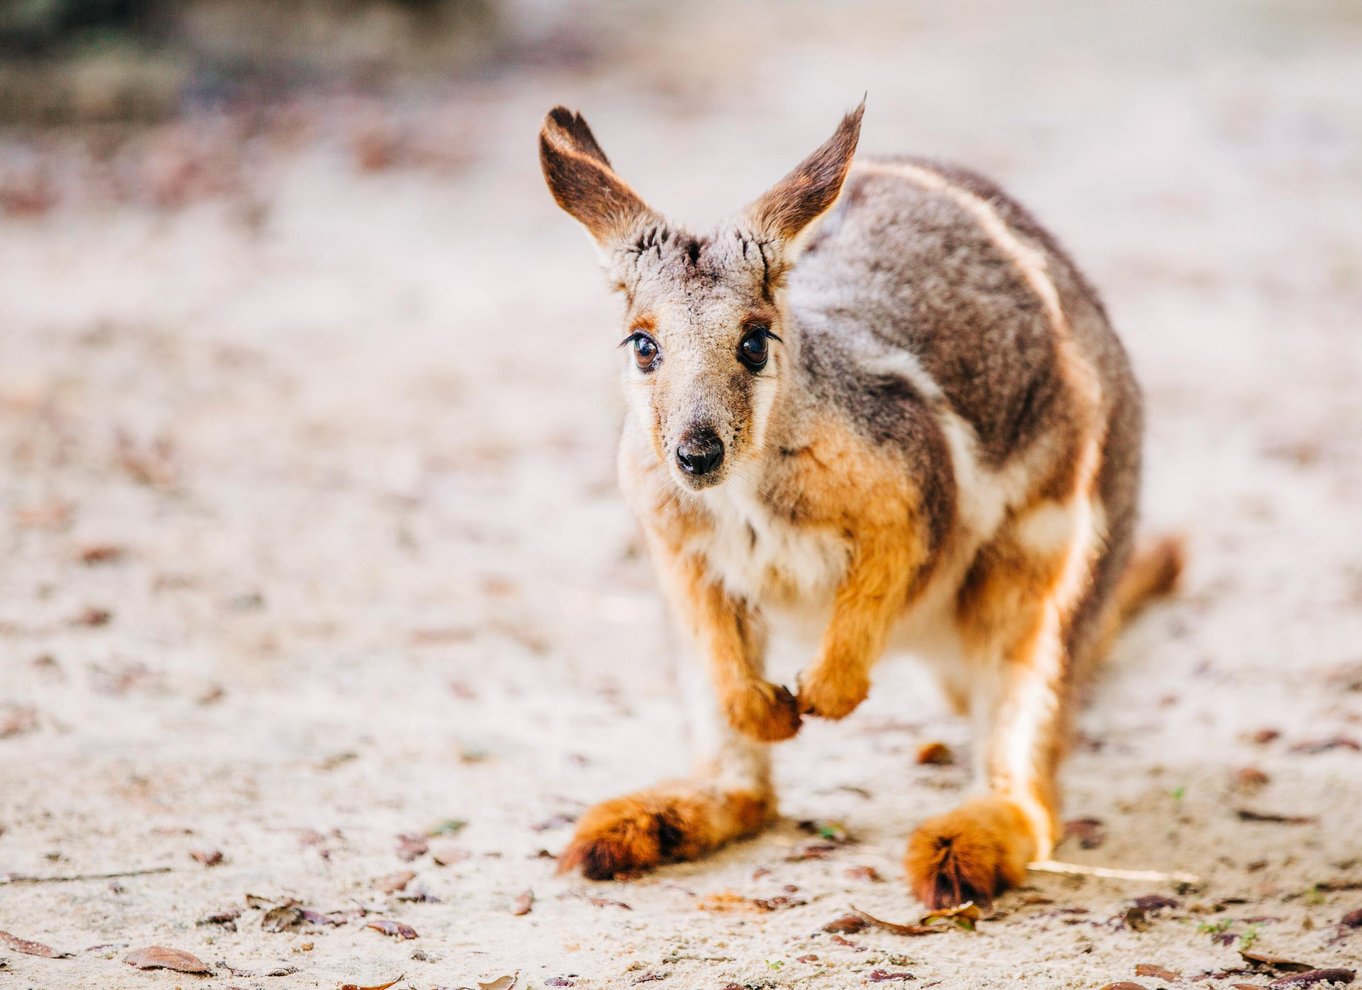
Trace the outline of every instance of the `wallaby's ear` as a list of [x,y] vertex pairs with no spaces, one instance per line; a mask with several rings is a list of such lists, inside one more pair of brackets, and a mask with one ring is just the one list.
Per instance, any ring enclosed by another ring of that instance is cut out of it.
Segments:
[[756,228],[772,238],[792,243],[806,227],[835,203],[845,180],[857,146],[865,103],[864,98],[860,105],[844,117],[833,136],[829,139],[747,209],[746,215]]
[[557,203],[585,227],[601,248],[608,248],[614,241],[627,235],[639,220],[652,215],[652,211],[614,171],[587,124],[580,115],[558,105],[546,116],[540,134],[540,157],[545,179]]

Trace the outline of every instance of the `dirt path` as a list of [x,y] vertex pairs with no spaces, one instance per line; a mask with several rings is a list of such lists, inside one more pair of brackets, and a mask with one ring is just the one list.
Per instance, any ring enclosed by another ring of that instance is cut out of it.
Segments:
[[[545,69],[382,105],[334,97],[304,99],[262,132],[207,117],[172,127],[112,163],[91,159],[74,139],[2,144],[7,169],[43,167],[54,201],[3,221],[0,258],[0,874],[65,875],[169,867],[125,880],[0,885],[0,929],[74,955],[48,960],[0,943],[0,983],[17,987],[288,986],[468,987],[519,972],[520,987],[851,987],[912,972],[917,987],[1095,987],[1155,963],[1217,987],[1272,978],[1236,970],[1243,944],[1322,967],[1362,963],[1362,934],[1337,923],[1362,905],[1362,204],[1362,25],[1344,4],[1198,5],[1104,22],[1076,5],[1024,18],[993,2],[956,7],[686,6],[589,74]],[[916,918],[897,864],[913,823],[959,799],[963,766],[915,766],[918,745],[941,739],[967,764],[967,735],[910,665],[887,666],[869,704],[841,726],[814,725],[778,754],[786,821],[766,837],[633,883],[600,885],[554,876],[552,860],[583,804],[677,771],[684,761],[661,611],[612,481],[614,311],[585,240],[543,192],[532,143],[541,113],[558,100],[583,107],[620,170],[660,207],[698,218],[737,207],[816,143],[867,88],[866,151],[912,150],[962,160],[996,174],[1058,231],[1106,294],[1149,393],[1149,526],[1187,531],[1194,559],[1185,596],[1143,619],[1119,645],[1067,770],[1068,816],[1102,821],[1102,844],[1060,850],[1075,863],[1198,872],[1205,889],[1039,875],[978,930],[911,939],[871,930],[839,940],[819,930],[851,904],[897,922]],[[133,970],[122,957],[150,943],[186,949],[214,968],[213,978]],[[334,915],[270,933],[246,894]],[[803,818],[842,822],[854,840],[810,859]],[[1177,898],[1143,925],[1122,922],[1133,896]],[[364,927],[377,918],[411,925],[410,942]],[[1303,822],[1243,821],[1241,810]],[[234,925],[201,920],[239,908]]]

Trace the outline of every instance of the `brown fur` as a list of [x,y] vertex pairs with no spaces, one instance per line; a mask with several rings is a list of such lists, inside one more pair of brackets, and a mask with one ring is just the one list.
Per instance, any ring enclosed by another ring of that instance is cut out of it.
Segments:
[[774,814],[774,799],[767,793],[728,793],[682,784],[656,788],[601,803],[590,810],[579,821],[572,841],[559,858],[559,872],[579,870],[590,879],[602,880],[651,868],[671,861],[695,859],[730,840],[757,833]]
[[[1139,390],[1097,294],[1050,235],[992,183],[964,170],[905,158],[852,164],[864,107],[846,116],[833,137],[745,210],[701,237],[665,222],[617,177],[583,119],[558,108],[541,131],[541,159],[553,196],[594,236],[611,280],[626,294],[626,332],[645,333],[658,356],[644,369],[625,363],[621,377],[629,407],[620,448],[620,485],[641,524],[671,610],[708,674],[697,711],[700,747],[693,777],[599,805],[585,816],[561,863],[599,878],[703,854],[729,838],[749,834],[775,814],[765,744],[795,735],[803,715],[841,719],[871,691],[873,666],[899,634],[935,650],[947,693],[988,727],[980,741],[988,794],[918,827],[904,860],[912,890],[930,906],[993,898],[1022,880],[1028,860],[1051,851],[1059,824],[1058,771],[1075,702],[1074,682],[1139,603],[1174,586],[1183,558],[1169,542],[1131,560],[1144,424]],[[829,616],[794,693],[768,679],[765,668],[766,623],[783,609]],[[738,360],[751,333],[768,333],[769,361],[759,368]],[[698,475],[687,453],[698,436],[724,454]]]

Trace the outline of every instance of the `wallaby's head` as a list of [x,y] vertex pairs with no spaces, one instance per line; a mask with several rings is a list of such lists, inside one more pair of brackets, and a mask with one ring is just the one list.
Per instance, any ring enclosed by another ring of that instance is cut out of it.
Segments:
[[796,261],[801,235],[837,200],[856,148],[864,103],[843,119],[833,136],[755,202],[702,237],[666,222],[617,175],[582,117],[559,106],[547,115],[540,134],[541,163],[548,185],[560,206],[583,224],[596,243],[608,275],[627,302],[621,362],[630,409],[651,439],[655,454],[681,485],[697,490],[715,485],[762,455],[772,406],[793,371],[792,340],[782,304],[784,281]]

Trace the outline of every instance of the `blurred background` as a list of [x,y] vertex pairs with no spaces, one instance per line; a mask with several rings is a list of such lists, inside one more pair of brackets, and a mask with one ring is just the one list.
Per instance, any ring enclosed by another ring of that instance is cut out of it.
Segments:
[[[194,951],[220,975],[294,970],[293,985],[464,986],[520,971],[521,986],[846,986],[903,969],[948,986],[1093,985],[1131,977],[1136,962],[1156,962],[1227,986],[1246,938],[1321,966],[1357,958],[1361,937],[1338,925],[1362,886],[1362,10],[1350,0],[1159,2],[575,2],[560,0],[0,0],[0,880],[0,929],[74,955],[55,960],[0,946],[0,964],[34,985],[145,986],[122,955],[152,942]],[[811,725],[777,755],[787,820],[765,838],[627,886],[555,878],[551,859],[586,804],[684,769],[683,726],[673,695],[667,623],[613,479],[617,310],[587,239],[544,190],[535,143],[541,116],[557,102],[583,111],[621,174],[658,209],[701,228],[756,196],[824,138],[867,92],[862,154],[909,152],[959,161],[997,178],[1054,230],[1103,293],[1147,391],[1147,527],[1187,532],[1193,559],[1186,592],[1129,631],[1108,668],[1067,772],[1070,815],[1102,826],[1060,854],[1095,865],[1193,870],[1208,888],[1151,931],[1118,923],[1131,897],[1168,888],[1042,877],[1010,903],[984,954],[961,933],[905,944],[882,932],[837,944],[819,930],[849,902],[895,921],[913,917],[897,861],[913,824],[956,803],[968,780],[969,734],[909,666],[886,666],[868,705],[842,725]],[[245,894],[299,902],[336,920],[264,930]],[[799,819],[835,819],[853,840],[807,857]],[[170,872],[63,884],[12,880],[151,868]],[[363,926],[370,914],[411,924],[420,941],[393,940]],[[958,754],[953,765],[916,765],[917,747],[938,740]],[[1095,924],[1055,922],[1070,907]]]

